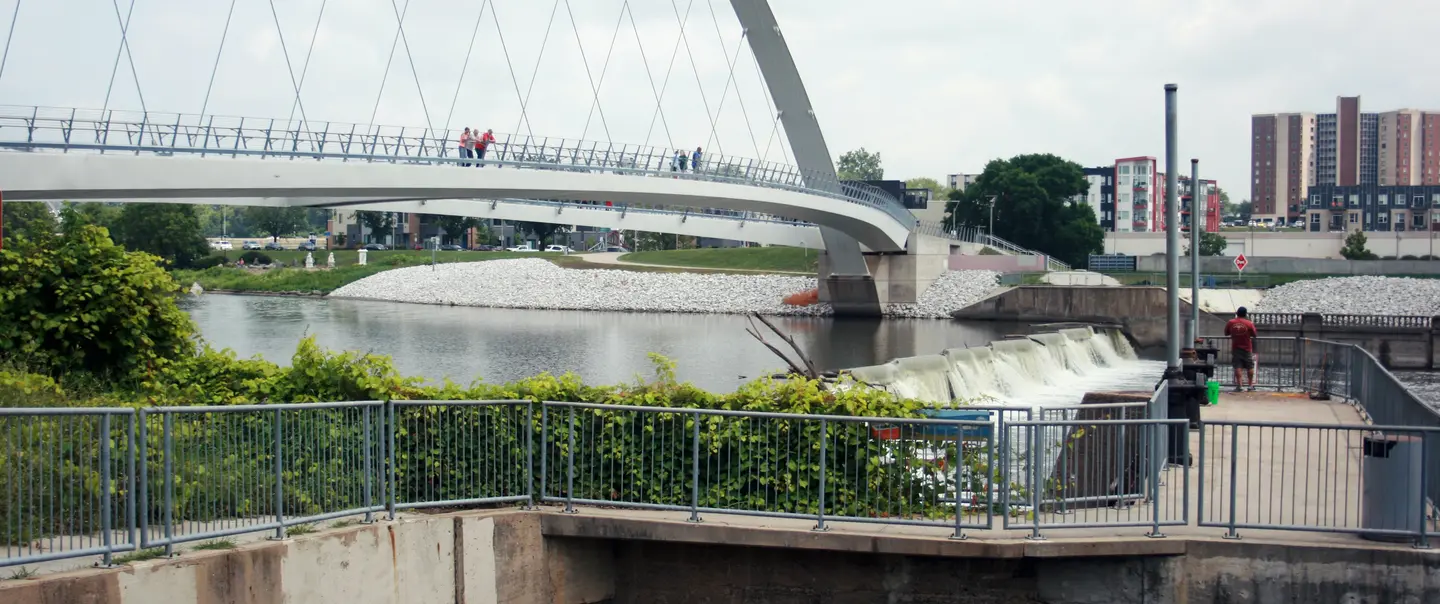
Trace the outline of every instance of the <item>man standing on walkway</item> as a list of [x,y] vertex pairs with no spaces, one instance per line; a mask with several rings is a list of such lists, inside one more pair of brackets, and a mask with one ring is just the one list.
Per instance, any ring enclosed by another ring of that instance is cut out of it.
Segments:
[[[484,160],[488,147],[496,141],[493,135],[493,129],[488,129],[485,133],[479,136],[476,142],[476,155],[480,160]],[[483,167],[483,163],[477,161],[477,166]]]
[[701,147],[697,147],[692,156],[691,166],[692,172],[699,172],[702,156],[702,151]]
[[[1248,390],[1254,392],[1255,370],[1256,364],[1254,346],[1254,341],[1258,334],[1255,325],[1247,319],[1248,311],[1243,305],[1236,310],[1236,317],[1227,322],[1223,333],[1231,339],[1231,354],[1235,380],[1235,392],[1240,392],[1243,386],[1248,385]],[[1246,379],[1242,382],[1242,369]]]
[[[473,149],[475,141],[470,128],[466,127],[459,138],[459,155],[461,159],[473,158]],[[460,166],[468,166],[471,164],[461,161]]]

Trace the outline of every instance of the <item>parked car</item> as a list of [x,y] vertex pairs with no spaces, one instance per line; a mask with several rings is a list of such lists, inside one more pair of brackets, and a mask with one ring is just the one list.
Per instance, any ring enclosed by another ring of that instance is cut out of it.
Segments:
[[285,248],[280,243],[272,241],[265,244],[264,250],[271,251],[283,251]]
[[439,247],[439,251],[464,251],[465,247],[455,244],[446,244]]
[[245,241],[242,245],[242,250],[261,250],[262,248],[261,244],[255,241]]
[[573,250],[567,246],[559,245],[550,245],[545,248],[546,253],[547,252],[564,253],[568,254],[573,252]]
[[226,240],[219,240],[211,243],[212,249],[228,251],[233,249],[231,241]]
[[364,245],[361,249],[371,251],[382,251],[388,249],[384,244],[374,243]]
[[523,246],[518,246],[514,247],[506,248],[506,251],[511,252],[539,252],[534,248],[530,247],[528,243]]
[[308,251],[313,252],[317,250],[316,243],[311,241],[301,242],[297,248],[298,250],[303,251]]
[[500,247],[487,244],[477,245],[474,249],[476,251],[500,251]]

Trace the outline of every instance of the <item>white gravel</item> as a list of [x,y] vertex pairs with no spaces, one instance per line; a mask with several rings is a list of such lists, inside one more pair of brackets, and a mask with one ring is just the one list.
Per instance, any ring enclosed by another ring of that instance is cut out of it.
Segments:
[[1259,312],[1349,314],[1374,315],[1412,315],[1431,316],[1440,315],[1440,280],[1369,276],[1356,276],[1318,279],[1292,282],[1270,289],[1252,311]]
[[[404,268],[381,272],[334,290],[329,296],[414,303],[534,309],[714,313],[741,314],[751,312],[776,315],[830,315],[829,306],[793,307],[782,304],[786,296],[816,288],[816,278],[797,276],[643,272],[599,269],[563,269],[543,259],[515,259]],[[995,288],[999,274],[988,271],[960,271],[947,273],[925,292],[919,305],[892,305],[885,311],[893,316],[949,318],[949,312],[971,304]]]

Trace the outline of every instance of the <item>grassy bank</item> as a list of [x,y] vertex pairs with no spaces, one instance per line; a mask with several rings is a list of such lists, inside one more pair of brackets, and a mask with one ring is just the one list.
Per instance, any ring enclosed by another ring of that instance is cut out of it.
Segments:
[[[197,282],[207,290],[279,293],[328,293],[345,285],[383,271],[402,267],[428,265],[431,261],[431,252],[404,250],[370,252],[365,266],[356,264],[356,251],[336,251],[336,268],[327,270],[307,270],[300,268],[245,270],[228,267],[215,267],[203,270],[176,270],[171,272],[178,282],[187,285]],[[518,258],[532,258],[551,259],[560,255],[547,253],[465,252],[435,252],[436,262],[471,262]],[[266,252],[271,258],[290,264],[303,264],[304,252],[292,251]],[[316,253],[316,265],[323,268],[326,252]],[[240,254],[232,252],[230,257],[238,258]]]
[[635,252],[621,256],[621,261],[672,266],[751,271],[776,271],[814,273],[817,268],[819,251],[789,247],[755,247],[751,248],[716,248]]

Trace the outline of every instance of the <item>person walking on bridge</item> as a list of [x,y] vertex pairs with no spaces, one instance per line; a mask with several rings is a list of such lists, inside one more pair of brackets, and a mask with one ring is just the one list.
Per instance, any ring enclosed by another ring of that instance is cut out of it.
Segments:
[[[465,127],[459,138],[459,155],[461,159],[473,158],[473,151],[475,140],[472,134],[471,128]],[[463,167],[471,165],[467,162],[462,161],[459,165]]]
[[485,159],[486,152],[489,146],[495,143],[495,138],[493,135],[493,129],[487,129],[485,133],[479,135],[475,143],[476,151],[476,156],[481,162],[477,162],[477,166],[483,167],[483,160]]
[[[1235,381],[1235,392],[1239,392],[1248,385],[1248,391],[1254,391],[1256,361],[1254,347],[1254,341],[1258,334],[1256,327],[1247,317],[1248,313],[1247,309],[1243,306],[1236,309],[1236,317],[1227,322],[1223,333],[1231,339],[1231,355]],[[1242,370],[1246,379],[1242,381]]]

